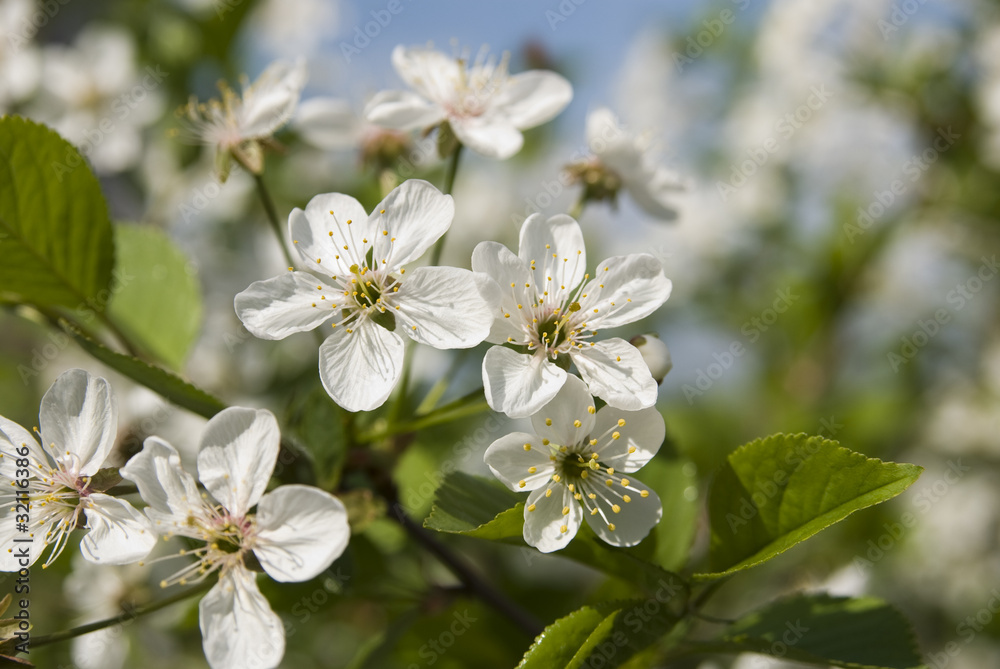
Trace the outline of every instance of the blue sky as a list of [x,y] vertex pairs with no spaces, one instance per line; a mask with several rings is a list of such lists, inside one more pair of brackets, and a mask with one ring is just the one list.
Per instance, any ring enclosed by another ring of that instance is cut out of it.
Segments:
[[[684,0],[668,3],[647,0],[613,3],[602,0],[513,0],[472,2],[455,0],[398,0],[402,8],[359,53],[350,52],[351,63],[347,63],[343,50],[344,43],[352,47],[357,30],[373,20],[372,12],[384,12],[390,0],[349,0],[343,3],[339,29],[325,40],[332,62],[324,91],[358,98],[384,87],[399,87],[399,80],[391,69],[390,54],[397,44],[417,45],[432,41],[441,51],[452,52],[454,40],[474,53],[484,43],[496,54],[508,50],[517,55],[527,42],[539,43],[572,81],[575,88],[574,104],[568,112],[574,124],[581,121],[588,107],[608,102],[613,92],[614,78],[624,60],[628,47],[644,29],[657,28],[663,31],[680,33],[689,26],[691,1]],[[319,77],[313,72],[314,86],[322,86],[323,72]]]

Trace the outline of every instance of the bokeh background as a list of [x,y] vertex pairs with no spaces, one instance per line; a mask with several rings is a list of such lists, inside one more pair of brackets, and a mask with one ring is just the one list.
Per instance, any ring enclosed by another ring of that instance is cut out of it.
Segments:
[[[588,111],[606,105],[655,145],[659,159],[687,181],[676,222],[655,221],[628,200],[588,206],[581,219],[592,258],[644,250],[660,257],[675,288],[663,310],[628,333],[657,332],[671,349],[674,365],[659,393],[672,455],[689,463],[688,509],[677,513],[693,526],[692,566],[705,556],[707,537],[703,501],[714,467],[738,445],[775,432],[821,433],[870,456],[923,465],[926,473],[913,488],[890,504],[863,512],[724,587],[710,609],[731,616],[784,592],[804,588],[883,596],[906,612],[933,667],[1000,667],[1000,628],[987,606],[1000,592],[1000,226],[1000,5],[980,0],[746,0],[612,3],[590,0],[476,2],[401,0],[403,10],[385,23],[381,0],[1,0],[0,5],[0,110],[47,122],[83,149],[104,187],[115,220],[159,225],[186,254],[203,299],[191,308],[199,336],[181,371],[230,402],[269,407],[281,416],[315,384],[315,344],[307,334],[276,343],[250,338],[233,313],[232,297],[254,280],[278,274],[283,264],[246,173],[218,184],[210,153],[171,137],[176,109],[192,95],[211,97],[218,79],[254,78],[272,59],[305,57],[310,79],[302,99],[334,96],[360,112],[375,91],[402,86],[389,61],[394,46],[430,43],[445,51],[510,51],[513,71],[541,67],[558,70],[574,83],[574,101],[554,122],[528,133],[524,151],[505,163],[466,154],[454,189],[458,212],[444,261],[467,268],[474,244],[492,238],[513,245],[526,214],[566,212],[579,195],[560,169],[587,151],[583,128]],[[308,584],[264,588],[289,627],[288,667],[513,667],[530,640],[494,614],[451,590],[451,575],[419,551],[370,502],[359,502],[369,516],[333,575]],[[192,451],[203,422],[106,370],[22,312],[0,311],[0,414],[33,426],[40,396],[59,372],[78,365],[112,377],[122,410],[120,458],[155,432]],[[82,640],[31,652],[39,667],[203,667],[195,605],[181,606]],[[120,603],[141,604],[159,596],[147,571],[96,569],[67,555],[33,582],[37,634],[114,614]],[[458,540],[452,544],[546,622],[594,596],[614,596],[616,586],[556,558]],[[283,215],[319,192],[349,192],[370,206],[379,199],[377,180],[358,155],[358,130],[337,149],[310,146],[292,124],[278,136],[285,150],[270,157],[265,175]],[[415,516],[426,512],[442,461],[485,474],[479,454],[500,431],[495,421],[469,457],[461,447],[481,426],[482,418],[420,434],[395,475]],[[481,350],[457,360],[437,351],[419,351],[416,380],[427,387],[454,363],[451,397],[476,387]],[[444,168],[417,138],[412,150],[418,174],[439,184]],[[442,655],[426,649],[462,612],[475,619]],[[711,660],[706,666],[767,666],[762,657]]]

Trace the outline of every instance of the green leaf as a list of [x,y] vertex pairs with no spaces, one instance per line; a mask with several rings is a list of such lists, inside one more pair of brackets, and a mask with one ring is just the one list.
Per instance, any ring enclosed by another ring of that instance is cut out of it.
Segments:
[[51,129],[18,117],[2,117],[0,123],[0,222],[0,301],[23,303],[44,307],[63,306],[86,314],[106,307],[114,255],[111,224],[99,183],[78,151]]
[[203,310],[199,283],[190,262],[165,233],[153,226],[117,225],[114,230],[117,253],[116,290],[108,307],[108,316],[141,350],[175,369],[182,367],[190,348],[199,334]]
[[[523,521],[524,505],[519,495],[498,484],[459,472],[448,474],[437,491],[434,504],[424,526],[430,529],[522,546],[527,546],[523,539]],[[656,595],[664,601],[668,601],[680,594],[687,594],[687,586],[681,577],[631,554],[628,550],[610,546],[598,538],[585,522],[571,542],[554,555],[567,558],[614,576]]]
[[665,636],[679,620],[654,600],[629,600],[616,602],[606,602],[582,608],[548,626],[527,651],[517,669],[579,669],[585,667],[599,666],[611,669],[618,667]]
[[192,385],[173,373],[130,356],[121,354],[111,350],[81,333],[65,321],[60,321],[60,326],[91,356],[119,372],[152,390],[176,405],[209,419],[227,406],[220,400]]
[[805,663],[854,669],[913,669],[924,665],[910,625],[896,609],[882,600],[873,597],[845,598],[819,594],[797,596],[772,603],[739,619],[714,642],[701,647],[701,651],[731,653],[756,652]]
[[[520,501],[521,497],[498,484],[460,472],[453,472],[448,474],[436,492],[435,503],[430,514],[424,523],[425,527],[443,532],[469,534],[492,521],[500,514],[512,509]],[[517,526],[516,536],[521,536],[521,527]]]
[[856,511],[895,497],[916,481],[923,469],[915,465],[892,463],[866,457],[820,437],[779,434],[747,444],[730,454],[715,480],[709,496],[709,508],[711,528],[710,563],[715,573],[699,574],[695,578],[717,578],[757,565],[785,551]]
[[634,556],[673,571],[681,569],[686,563],[694,537],[699,509],[697,494],[697,470],[694,464],[686,460],[672,460],[655,457],[635,476],[659,495],[663,508],[662,520],[638,546],[627,549]]
[[318,485],[325,490],[335,489],[346,458],[349,444],[347,425],[349,414],[337,405],[319,384],[306,393],[292,398],[287,408],[284,433],[311,456],[316,473]]
[[615,610],[606,604],[593,607],[587,606],[557,620],[546,628],[536,639],[524,656],[516,669],[554,669],[567,666],[577,652],[598,626]]

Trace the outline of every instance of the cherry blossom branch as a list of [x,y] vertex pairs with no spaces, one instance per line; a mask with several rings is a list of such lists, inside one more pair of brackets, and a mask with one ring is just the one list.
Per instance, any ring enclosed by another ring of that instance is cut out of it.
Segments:
[[68,630],[39,637],[32,639],[31,647],[39,647],[60,642],[120,624],[125,624],[137,618],[157,611],[207,591],[214,585],[214,581],[206,581],[206,582],[177,594],[132,611],[125,611],[114,617],[79,626]]
[[513,602],[492,585],[484,580],[463,560],[448,547],[439,541],[429,532],[412,520],[397,503],[394,511],[391,515],[413,539],[442,562],[463,584],[467,590],[510,620],[524,632],[533,638],[539,635],[544,629],[542,624],[532,615]]

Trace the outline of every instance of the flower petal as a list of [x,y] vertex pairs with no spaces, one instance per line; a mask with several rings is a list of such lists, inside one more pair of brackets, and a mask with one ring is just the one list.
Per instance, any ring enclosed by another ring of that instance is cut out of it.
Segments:
[[342,297],[342,291],[305,272],[291,272],[266,280],[256,281],[235,297],[234,306],[238,316],[248,331],[258,338],[274,340],[284,338],[292,334],[315,329],[338,314],[336,302]]
[[393,312],[397,320],[414,341],[440,349],[469,348],[482,342],[490,333],[500,299],[498,286],[489,277],[462,269],[450,267],[421,267],[406,275],[399,292],[392,295],[390,304],[395,305]]
[[543,485],[549,480],[554,472],[554,466],[550,458],[551,449],[543,444],[539,436],[521,432],[514,432],[494,441],[487,449],[484,455],[484,461],[497,478],[515,492],[534,490]]
[[533,70],[510,76],[503,87],[494,98],[495,113],[502,114],[515,128],[528,129],[549,121],[561,112],[572,101],[573,91],[570,82],[557,73],[544,70]]
[[320,375],[324,388],[336,403],[349,411],[370,411],[382,405],[391,393],[401,374],[404,351],[403,340],[399,335],[364,319],[351,330],[338,326],[319,348],[319,365]]
[[[593,449],[600,454],[600,461],[626,473],[634,472],[644,466],[657,453],[665,438],[665,425],[663,417],[655,408],[649,408],[638,411],[623,411],[610,406],[604,406],[597,414],[593,434],[600,441]],[[618,438],[613,438],[616,433]]]
[[293,125],[305,141],[319,149],[336,150],[356,148],[360,140],[361,122],[350,103],[345,100],[330,98],[313,98],[300,104]]
[[245,667],[272,669],[278,666],[284,654],[285,644],[284,628],[281,619],[274,613],[256,585],[254,574],[245,568],[239,567],[223,573],[218,582],[202,599],[199,606],[200,626],[203,638],[203,651],[212,669],[241,669]]
[[147,515],[156,522],[175,524],[184,524],[192,509],[202,506],[202,501],[195,479],[182,468],[180,456],[174,447],[158,437],[150,437],[145,440],[142,451],[133,456],[119,471],[122,477],[135,483],[143,500],[148,506],[146,510]]
[[[42,449],[39,443],[31,433],[16,423],[0,416],[0,469],[0,477],[10,480],[21,478],[15,475],[18,468],[17,459],[25,457],[29,458],[29,466],[39,467],[47,470],[50,465],[48,456]],[[26,446],[28,450],[27,456],[20,455],[16,450]]]
[[429,102],[417,94],[407,91],[381,91],[371,99],[365,109],[364,116],[368,122],[387,128],[404,131],[418,130],[435,126],[445,118],[445,111],[437,102]]
[[294,209],[289,217],[289,232],[294,245],[308,268],[330,276],[348,274],[352,264],[363,265],[366,250],[364,243],[359,240],[369,237],[368,216],[361,204],[354,198],[340,193],[328,193],[314,196],[307,205],[306,210]]
[[146,557],[157,543],[157,535],[147,517],[126,501],[101,493],[94,493],[86,497],[85,508],[88,531],[81,540],[81,552],[84,558],[95,563],[110,565],[123,565],[139,561]]
[[372,229],[369,234],[374,236],[374,260],[377,265],[396,269],[419,258],[451,227],[455,210],[452,196],[444,194],[427,181],[416,179],[409,179],[395,189],[372,211]]
[[248,89],[243,92],[243,104],[239,116],[240,135],[245,139],[250,139],[270,136],[292,118],[307,76],[304,58],[292,63],[278,61],[269,66]]
[[456,59],[433,49],[419,47],[409,48],[399,45],[392,52],[392,63],[400,77],[412,88],[428,99],[440,103],[449,101],[457,97],[457,87],[461,79],[460,65]]
[[503,117],[472,117],[470,118],[454,118],[450,119],[452,129],[455,135],[462,143],[478,153],[491,158],[503,160],[509,158],[517,153],[523,145],[523,134]]
[[584,288],[585,297],[580,298],[581,312],[587,316],[587,329],[604,329],[634,322],[651,314],[667,300],[671,292],[672,282],[664,276],[661,262],[650,254],[632,254],[608,258],[597,266],[594,277]]
[[537,412],[557,394],[568,374],[541,355],[522,354],[501,346],[494,346],[484,355],[483,368],[484,392],[489,405],[493,410],[502,412],[512,418],[527,417]]
[[483,241],[475,247],[472,257],[473,272],[482,273],[490,277],[500,286],[500,307],[487,340],[492,343],[501,344],[510,340],[520,343],[528,343],[523,328],[526,321],[530,319],[527,313],[517,305],[531,305],[534,301],[534,291],[528,287],[532,282],[532,275],[525,263],[505,246],[497,242]]
[[351,535],[345,506],[332,495],[315,487],[303,485],[284,485],[261,497],[257,512],[258,541],[253,550],[265,571],[278,582],[297,582],[312,579],[331,565],[343,552]]
[[[536,489],[529,496],[525,505],[523,535],[525,541],[545,554],[564,548],[576,534],[580,526],[583,513],[580,505],[565,485],[554,482],[547,486]],[[550,496],[545,494],[551,489]]]
[[549,292],[548,302],[559,304],[579,285],[585,275],[587,262],[583,235],[579,225],[574,219],[566,215],[556,215],[546,220],[541,214],[533,214],[526,219],[520,231],[519,256],[528,267],[534,267],[534,281],[536,293]]
[[593,153],[603,160],[604,155],[610,146],[616,147],[620,145],[633,146],[632,138],[622,129],[616,115],[608,107],[600,107],[588,113],[586,121],[586,139],[588,146]]
[[570,355],[591,393],[603,399],[611,406],[630,411],[637,411],[654,405],[657,398],[657,386],[639,352],[634,346],[619,338],[613,338],[571,350]]
[[[556,396],[531,418],[532,425],[537,434],[560,446],[572,446],[582,443],[584,439],[594,431],[595,417],[596,412],[591,394],[586,385],[576,376],[568,375],[564,384]],[[578,420],[580,425],[576,426]]]
[[[645,538],[662,517],[662,505],[659,496],[639,481],[629,478],[629,488],[623,488],[619,483],[609,487],[595,482],[582,487],[584,494],[595,494],[595,499],[588,499],[587,504],[589,509],[598,508],[598,514],[585,513],[584,516],[590,526],[601,539],[614,546],[624,547],[637,545]],[[629,498],[629,502],[624,501],[625,496]],[[648,493],[643,497],[642,492]]]
[[40,423],[43,448],[68,471],[84,476],[95,474],[100,468],[114,444],[118,423],[117,405],[109,384],[105,379],[92,376],[82,369],[72,369],[60,375],[42,398],[40,409]]
[[675,172],[664,167],[649,164],[645,156],[642,161],[634,165],[629,169],[619,171],[624,186],[631,196],[642,209],[655,218],[667,221],[675,220],[679,214],[673,199],[676,194],[685,190],[685,184]]
[[197,460],[199,479],[212,495],[219,502],[236,517],[243,517],[257,502],[265,490],[274,468],[280,447],[280,432],[274,415],[267,410],[230,407],[213,416],[206,425]]

